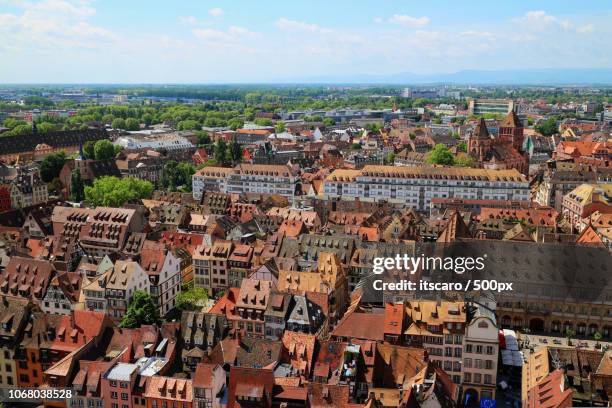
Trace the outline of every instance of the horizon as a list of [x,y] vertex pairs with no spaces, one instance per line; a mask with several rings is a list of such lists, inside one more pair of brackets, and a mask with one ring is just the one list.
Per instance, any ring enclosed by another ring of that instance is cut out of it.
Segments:
[[[542,1],[535,5],[525,1],[494,5],[494,9],[484,0],[462,3],[440,1],[435,4],[400,3],[388,0],[355,4],[345,1],[328,4],[319,0],[280,5],[266,1],[253,8],[246,2],[183,1],[176,4],[150,4],[141,0],[124,4],[114,0],[100,2],[93,0],[0,0],[0,82],[7,84],[356,84],[364,83],[391,84],[478,83],[470,78],[460,81],[434,80],[472,71],[499,74],[514,72],[517,78],[483,81],[492,84],[534,84],[533,71],[585,70],[590,71],[612,70],[612,58],[607,51],[606,39],[612,34],[612,5],[602,1],[583,4],[578,12],[569,2]],[[568,83],[612,83],[612,74],[605,72],[603,77],[565,78]],[[542,85],[559,82],[556,78],[542,80]]]

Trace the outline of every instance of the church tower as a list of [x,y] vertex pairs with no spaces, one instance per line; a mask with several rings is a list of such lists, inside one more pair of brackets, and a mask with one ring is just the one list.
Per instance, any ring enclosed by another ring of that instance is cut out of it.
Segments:
[[524,131],[523,125],[514,111],[511,111],[504,119],[499,126],[499,139],[506,142],[510,143],[517,151],[522,152],[522,148],[524,140],[523,129]]
[[468,140],[468,153],[478,160],[482,162],[485,158],[491,147],[492,140],[488,131],[484,118],[481,118],[474,131],[470,136]]

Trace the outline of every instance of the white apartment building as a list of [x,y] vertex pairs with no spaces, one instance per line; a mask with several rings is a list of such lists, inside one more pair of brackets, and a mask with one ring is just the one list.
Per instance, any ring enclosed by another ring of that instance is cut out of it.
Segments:
[[465,394],[471,393],[473,399],[495,399],[495,393],[497,381],[497,369],[499,345],[498,329],[494,312],[477,304],[473,304],[472,316],[465,330],[463,359],[463,373],[462,386]]
[[195,148],[195,146],[186,138],[173,133],[168,133],[164,134],[154,134],[145,136],[139,135],[121,136],[113,143],[122,146],[125,150],[147,149],[151,149],[155,150],[164,149],[168,151],[185,150]]
[[194,199],[198,200],[202,198],[204,191],[211,191],[227,193],[255,193],[276,194],[288,197],[294,196],[300,179],[290,166],[281,165],[238,164],[235,168],[208,167],[199,171],[192,176],[192,189]]
[[88,284],[82,288],[82,299],[87,308],[98,311],[103,311],[109,316],[116,319],[121,319],[124,315],[131,301],[135,291],[138,290],[149,292],[150,288],[149,278],[147,274],[136,261],[124,261],[118,260],[113,267],[95,278]]
[[227,181],[231,173],[232,175],[236,171],[232,168],[218,167],[205,167],[195,173],[192,177],[192,192],[194,199],[200,201],[205,191],[208,192],[227,192]]
[[322,198],[350,200],[357,198],[363,201],[384,201],[408,205],[419,210],[427,210],[433,198],[449,198],[491,200],[529,200],[530,192],[528,180],[516,170],[497,170],[449,167],[404,167],[369,165],[360,170],[336,170],[325,178]]
[[140,255],[141,257],[140,264],[149,277],[150,287],[150,293],[159,310],[161,316],[167,314],[175,305],[176,298],[181,289],[181,261],[161,243],[147,241],[143,246]]

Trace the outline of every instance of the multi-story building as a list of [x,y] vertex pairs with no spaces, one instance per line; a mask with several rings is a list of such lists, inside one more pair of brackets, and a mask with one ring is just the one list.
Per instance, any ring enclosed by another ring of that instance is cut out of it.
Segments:
[[181,316],[181,331],[185,347],[182,353],[182,359],[185,370],[193,371],[202,360],[212,349],[227,333],[229,326],[225,316],[207,313],[188,311],[184,311]]
[[148,381],[143,395],[146,401],[146,408],[160,408],[174,406],[184,408],[193,408],[193,387],[192,380],[161,376],[151,376]]
[[0,328],[0,388],[15,388],[18,384],[16,360],[16,353],[27,323],[29,319],[29,315],[32,305],[28,300],[9,298],[3,296],[0,302],[0,317],[2,321]]
[[21,174],[11,182],[10,199],[12,208],[23,208],[47,202],[49,198],[47,188],[47,184],[41,180],[38,173],[34,171],[34,173]]
[[326,177],[322,197],[328,199],[375,201],[386,201],[392,203],[403,204],[423,211],[428,209],[433,198],[447,198],[501,200],[528,200],[530,193],[528,180],[516,170],[497,170],[462,168],[447,168],[437,167],[415,168],[387,166],[366,166],[361,170],[336,170]]
[[162,173],[164,159],[160,153],[150,150],[145,152],[122,153],[115,159],[115,163],[120,172],[122,177],[132,177],[149,181],[155,184],[160,180]]
[[319,255],[317,269],[311,272],[297,271],[289,271],[283,270],[279,271],[278,285],[278,289],[283,292],[292,293],[301,293],[308,292],[324,294],[327,297],[329,306],[328,315],[331,324],[333,324],[341,318],[348,304],[348,282],[345,268],[342,266],[337,255],[331,252],[321,252]]
[[272,287],[272,282],[268,281],[251,279],[246,279],[242,281],[239,294],[236,300],[236,314],[239,319],[237,323],[240,330],[244,330],[247,336],[258,337],[265,338],[265,320],[264,316],[270,299],[270,295]]
[[596,211],[601,211],[608,212],[612,211],[612,184],[583,184],[577,187],[563,197],[562,208],[563,216],[571,223],[573,227],[582,230],[581,226],[582,220]]
[[481,305],[473,303],[468,306],[468,322],[465,328],[463,359],[463,374],[462,383],[465,395],[472,394],[472,399],[476,400],[485,398],[490,400],[495,399],[497,384],[497,368],[499,348],[499,333],[494,312]]
[[234,173],[230,174],[227,183],[227,193],[254,193],[277,194],[282,196],[291,197],[295,195],[299,180],[298,176],[290,166],[286,165],[267,165],[245,164],[244,163],[237,166]]
[[289,165],[264,165],[243,163],[233,168],[209,167],[203,169],[194,174],[192,178],[193,198],[200,201],[204,191],[231,193],[245,193],[276,194],[292,198],[296,192],[300,178]]
[[95,310],[99,310],[105,307],[105,313],[109,316],[116,319],[120,319],[124,316],[136,290],[150,292],[150,284],[149,277],[139,264],[133,261],[117,260],[113,267],[94,279],[88,284],[84,284],[82,288],[82,298],[84,303],[87,307]]
[[202,287],[208,290],[212,294],[216,293],[229,287],[228,260],[235,244],[231,242],[221,241],[217,241],[211,246],[204,244],[197,247],[192,257],[193,262],[194,282],[194,287]]
[[223,403],[222,400],[224,392],[226,388],[226,375],[225,371],[221,365],[201,363],[197,367],[193,379],[193,408],[221,408]]
[[242,282],[250,274],[254,249],[251,245],[242,244],[244,245],[236,245],[233,249],[231,254],[228,259],[228,279],[230,287],[240,287]]
[[175,133],[162,133],[164,134],[140,135],[123,136],[116,139],[115,144],[119,145],[126,150],[131,150],[148,149],[159,150],[163,149],[168,151],[192,150],[196,148],[187,138]]
[[227,182],[229,175],[235,172],[233,168],[218,167],[210,166],[197,171],[192,177],[192,186],[193,198],[199,202],[202,198],[205,192],[220,192],[224,193],[227,192]]
[[105,255],[118,252],[122,250],[129,233],[141,231],[144,222],[141,214],[132,209],[120,208],[98,207],[94,209],[88,208],[78,208],[55,206],[51,219],[53,226],[53,235],[78,238],[80,247],[89,255],[101,258]]
[[406,303],[406,312],[410,324],[405,333],[406,341],[409,345],[421,346],[427,350],[430,360],[442,368],[448,373],[454,383],[461,384],[462,362],[464,343],[464,337],[467,318],[465,304],[461,302],[454,302],[416,301]]
[[168,250],[164,244],[152,241],[145,241],[140,254],[140,265],[149,277],[150,284],[149,289],[152,297],[159,310],[161,316],[166,315],[169,311],[175,307],[175,301],[181,287],[181,264],[179,259],[175,256],[173,252]]
[[471,99],[469,102],[469,107],[468,107],[470,115],[496,114],[505,115],[509,113],[514,110],[514,104],[513,100],[499,99]]

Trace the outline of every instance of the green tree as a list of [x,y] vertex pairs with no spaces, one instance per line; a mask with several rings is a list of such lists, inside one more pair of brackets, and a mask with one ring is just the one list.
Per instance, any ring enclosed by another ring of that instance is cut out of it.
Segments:
[[40,174],[43,181],[48,183],[59,176],[60,172],[64,165],[66,161],[66,154],[62,151],[57,153],[46,156],[41,163],[40,168]]
[[476,164],[475,163],[474,159],[470,156],[466,154],[461,154],[463,155],[459,155],[456,157],[454,159],[453,165],[460,167],[472,167]]
[[176,191],[177,189],[181,189],[185,191],[191,191],[192,187],[192,177],[195,172],[195,167],[190,162],[184,162],[168,161],[163,168],[160,183],[163,187],[171,191]]
[[87,159],[95,159],[95,150],[94,145],[95,147],[95,142],[93,141],[87,141],[83,146],[83,152],[85,155]]
[[124,119],[120,118],[117,118],[113,120],[111,126],[114,129],[125,129],[126,127],[126,122]]
[[233,130],[235,130],[243,127],[244,126],[244,122],[242,119],[238,118],[234,118],[228,121],[228,126]]
[[281,133],[285,132],[285,123],[281,121],[278,121],[275,126],[275,132],[277,133]]
[[359,143],[352,143],[350,147],[352,151],[353,150],[360,150],[361,148],[361,144]]
[[452,153],[448,147],[442,144],[436,144],[432,150],[429,154],[427,158],[427,162],[431,164],[448,165],[452,165],[454,161],[454,157]]
[[114,146],[109,140],[98,140],[94,146],[94,156],[96,160],[107,160],[111,159],[115,157],[115,153]]
[[85,200],[89,205],[96,206],[121,207],[128,201],[133,199],[150,198],[153,191],[153,186],[151,182],[130,177],[124,178],[119,178],[112,176],[104,176],[95,180],[92,186],[85,186]]
[[70,197],[71,201],[76,202],[81,202],[85,199],[85,195],[84,191],[85,187],[82,178],[81,173],[79,169],[74,169],[71,174],[71,182]]
[[142,116],[142,120],[145,125],[146,126],[150,126],[153,122],[153,117],[151,114],[147,113]]
[[537,124],[535,128],[539,133],[545,136],[550,136],[558,133],[557,117],[553,116]]
[[386,158],[386,164],[391,165],[395,164],[394,163],[395,157],[396,156],[394,152],[389,152]]
[[199,287],[191,287],[187,290],[183,290],[177,295],[176,302],[176,308],[180,310],[195,310],[200,305],[207,301],[208,295],[206,289]]
[[198,121],[189,119],[189,120],[180,121],[177,125],[177,129],[180,130],[199,130],[201,129],[201,125]]
[[599,342],[600,342],[602,338],[602,334],[598,331],[596,332],[595,332],[593,336],[596,341],[596,345],[599,346]]
[[457,144],[457,151],[462,152],[467,152],[467,145],[465,141],[462,141]]
[[111,125],[114,119],[114,116],[111,114],[106,114],[102,116],[101,120],[104,124],[108,124]]
[[331,126],[335,125],[335,121],[331,118],[324,118],[323,121],[324,126]]
[[567,328],[565,333],[568,345],[571,345],[571,340],[575,335],[576,334],[574,330],[569,328]]
[[134,118],[127,118],[125,121],[125,129],[129,131],[136,131],[140,129],[140,124],[138,120]]
[[39,133],[46,133],[54,131],[56,127],[53,123],[46,122],[42,122],[36,125],[36,126]]
[[229,156],[234,163],[239,162],[242,158],[242,149],[235,136],[234,136],[231,141],[228,147]]
[[198,144],[201,145],[207,145],[211,143],[211,141],[210,137],[207,132],[201,131],[196,131],[196,135],[198,139]]
[[121,327],[126,328],[137,328],[143,325],[160,324],[161,322],[158,309],[153,300],[150,294],[144,291],[138,290],[134,292],[134,294],[130,304],[120,324]]
[[215,145],[214,152],[214,157],[217,162],[221,165],[226,164],[229,160],[229,156],[230,156],[227,149],[227,144],[224,140],[220,139]]
[[254,122],[256,125],[263,126],[272,126],[273,124],[272,120],[271,120],[267,118],[256,118]]

